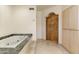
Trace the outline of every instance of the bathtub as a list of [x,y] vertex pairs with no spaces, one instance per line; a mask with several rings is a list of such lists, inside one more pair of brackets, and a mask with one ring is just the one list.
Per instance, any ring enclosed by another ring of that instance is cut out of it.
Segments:
[[30,36],[28,35],[23,35],[25,36],[21,35],[23,36],[19,35],[15,35],[11,36],[7,38],[0,40],[0,54],[15,54],[19,53],[26,43],[30,40]]

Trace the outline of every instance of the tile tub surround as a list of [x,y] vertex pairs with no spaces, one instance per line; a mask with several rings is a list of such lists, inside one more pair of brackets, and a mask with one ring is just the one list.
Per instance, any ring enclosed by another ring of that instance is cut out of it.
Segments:
[[[18,45],[14,48],[15,47],[11,48],[13,47],[9,48],[11,47],[7,48],[8,47],[1,48],[0,46],[0,54],[18,54],[24,46],[24,45],[28,43],[32,35],[33,34],[13,34],[10,36],[6,36],[7,38],[15,36],[29,36],[27,37]],[[6,38],[5,37],[5,39],[6,39]]]

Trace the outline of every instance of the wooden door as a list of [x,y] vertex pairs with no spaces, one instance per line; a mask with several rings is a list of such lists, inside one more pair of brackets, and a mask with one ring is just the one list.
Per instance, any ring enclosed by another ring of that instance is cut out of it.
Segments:
[[50,13],[46,19],[46,39],[49,40],[56,41],[57,43],[58,39],[58,15],[54,14],[55,13]]

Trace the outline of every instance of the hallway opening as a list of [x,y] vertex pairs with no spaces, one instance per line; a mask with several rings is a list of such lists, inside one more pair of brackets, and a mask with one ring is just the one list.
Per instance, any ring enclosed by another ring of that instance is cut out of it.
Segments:
[[[52,5],[47,6],[49,5],[43,5],[39,6],[38,4],[37,9],[36,22],[36,34],[37,32],[36,37],[37,37],[36,44],[36,48],[35,52],[36,54],[41,53],[69,53],[60,45],[59,44],[59,31],[60,33],[59,28],[60,24],[59,23],[60,18],[59,13],[56,12],[51,10],[52,11],[48,11],[48,9],[52,8],[50,7],[56,7],[54,5],[50,6]],[[56,52],[56,48],[57,50],[59,52]],[[61,47],[62,47],[62,49],[58,48]],[[65,51],[62,51],[63,50]]]
[[[62,45],[62,39],[63,41],[62,36],[62,11],[70,7],[68,6],[62,6],[58,5],[60,6],[56,5],[58,6],[54,5],[37,5],[37,9],[36,20],[36,38],[37,36],[36,40],[37,38],[36,43],[36,51],[35,49],[36,53],[63,53],[62,50],[63,52],[63,50],[58,47],[62,47],[66,53],[67,52],[68,54],[68,52]],[[59,51],[61,50],[61,52]],[[53,48],[54,47],[56,48]],[[60,52],[57,52],[58,51]]]

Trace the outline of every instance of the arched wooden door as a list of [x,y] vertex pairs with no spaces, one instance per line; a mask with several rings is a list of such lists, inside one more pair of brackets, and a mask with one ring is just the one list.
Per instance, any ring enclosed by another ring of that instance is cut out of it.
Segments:
[[46,18],[46,38],[47,40],[51,40],[57,42],[58,42],[58,15],[56,15],[56,14],[52,12],[53,13],[49,13],[49,14]]

